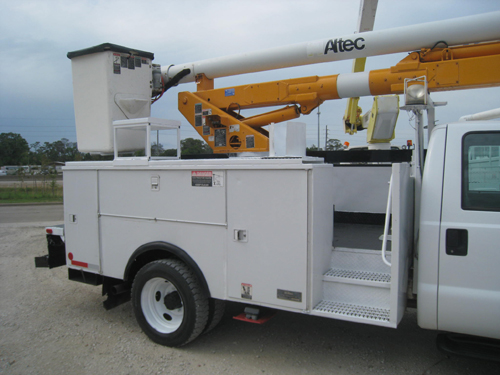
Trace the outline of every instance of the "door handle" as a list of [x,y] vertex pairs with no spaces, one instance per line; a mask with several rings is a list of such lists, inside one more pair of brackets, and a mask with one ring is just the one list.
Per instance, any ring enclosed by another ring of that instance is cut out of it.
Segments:
[[466,256],[468,253],[468,231],[465,229],[450,229],[452,228],[446,230],[446,255],[462,256]]
[[234,229],[234,235],[233,239],[234,241],[243,242],[248,242],[248,237],[247,230]]

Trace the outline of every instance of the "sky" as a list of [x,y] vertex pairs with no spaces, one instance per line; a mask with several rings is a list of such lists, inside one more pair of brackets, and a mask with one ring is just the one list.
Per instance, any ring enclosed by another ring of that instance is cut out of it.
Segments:
[[[334,37],[353,33],[357,26],[359,2],[355,0],[210,0],[198,1],[138,0],[0,0],[0,45],[4,61],[0,76],[0,133],[10,132],[19,133],[31,144],[35,142],[51,142],[64,138],[76,142],[71,69],[71,62],[66,56],[67,52],[94,46],[107,42],[154,53],[154,63],[166,66]],[[421,0],[417,2],[406,0],[379,0],[374,29],[379,30],[500,10],[499,0]],[[457,121],[461,116],[500,107],[500,88],[481,89],[435,93],[430,96],[435,101],[448,101],[448,106],[436,108],[436,117],[438,124]],[[352,61],[340,61],[216,79],[215,88],[283,79],[351,72]],[[353,136],[344,134],[342,121],[347,99],[326,101],[320,108],[320,145],[324,146],[326,126],[330,137],[355,145],[363,145],[366,141],[366,131]],[[195,85],[190,83],[177,86],[170,90],[152,106],[152,116],[182,121],[181,136],[197,138],[197,133],[177,109],[177,93],[181,91],[196,91]],[[414,130],[406,112],[400,111],[394,144],[399,146],[414,138]],[[366,70],[385,69],[397,64],[407,53],[368,58]],[[299,121],[307,123],[307,145],[318,144],[318,116],[316,110],[307,116],[301,116]],[[359,101],[364,113],[371,108],[374,99],[367,97]]]

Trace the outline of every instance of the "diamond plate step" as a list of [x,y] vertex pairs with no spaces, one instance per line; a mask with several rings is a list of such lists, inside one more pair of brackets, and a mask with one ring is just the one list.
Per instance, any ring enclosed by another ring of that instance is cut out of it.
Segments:
[[357,322],[362,322],[376,325],[392,327],[394,325],[390,323],[390,310],[388,309],[378,308],[358,305],[332,301],[322,300],[313,310],[313,314],[316,315]]
[[[340,248],[336,247],[332,253],[330,265],[330,268],[335,269],[355,270],[382,273],[391,273],[390,267],[383,263],[380,251],[361,249]],[[388,252],[385,257],[390,261],[392,253]]]
[[340,282],[356,284],[375,286],[386,288],[390,288],[391,276],[389,273],[353,270],[339,269],[332,268],[327,271],[323,276],[323,280],[329,282]]

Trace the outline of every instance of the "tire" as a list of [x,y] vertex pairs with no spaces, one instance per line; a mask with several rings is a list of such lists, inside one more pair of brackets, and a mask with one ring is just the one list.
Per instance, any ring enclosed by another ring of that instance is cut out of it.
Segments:
[[184,345],[192,341],[202,333],[207,324],[209,313],[208,297],[201,287],[196,277],[186,265],[179,260],[171,259],[165,259],[148,263],[140,269],[135,278],[132,288],[132,302],[135,315],[139,325],[149,338],[153,341],[164,346],[177,347]]
[[221,321],[225,311],[225,301],[211,298],[209,300],[209,315],[207,323],[205,329],[202,333],[207,333],[213,330]]

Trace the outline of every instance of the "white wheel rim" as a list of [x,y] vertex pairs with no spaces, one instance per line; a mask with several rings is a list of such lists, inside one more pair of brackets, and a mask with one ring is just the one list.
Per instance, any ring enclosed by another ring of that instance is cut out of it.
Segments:
[[165,304],[164,300],[167,295],[173,292],[178,292],[175,286],[170,282],[163,278],[157,277],[147,281],[142,290],[141,295],[141,307],[145,318],[151,327],[152,326],[158,332],[166,334],[176,331],[180,326],[183,320],[184,314],[184,309],[182,299],[181,300],[181,307],[174,309],[168,309]]

